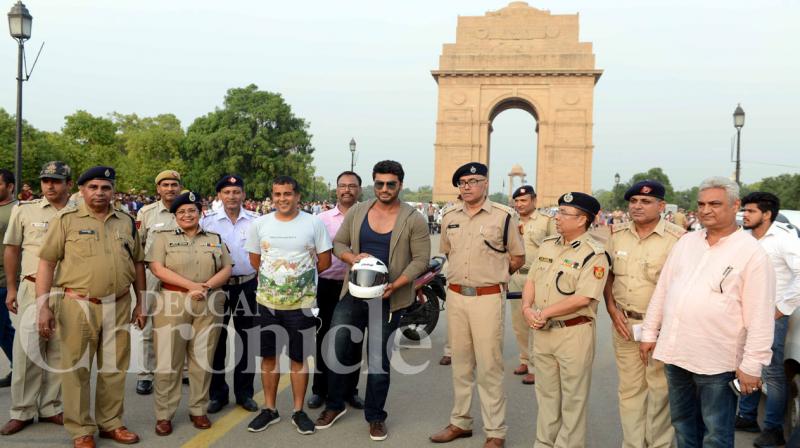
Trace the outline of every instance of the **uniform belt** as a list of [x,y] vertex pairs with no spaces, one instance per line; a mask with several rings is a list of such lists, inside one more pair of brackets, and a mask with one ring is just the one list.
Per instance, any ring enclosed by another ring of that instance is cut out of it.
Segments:
[[236,276],[231,276],[226,284],[230,286],[240,285],[249,281],[255,278],[256,274],[254,272],[253,274]]
[[584,316],[579,316],[574,318],[566,320],[549,320],[547,324],[548,328],[564,328],[586,323],[589,323],[593,321],[591,318]]
[[27,275],[22,278],[25,280],[27,280],[33,283],[37,282],[35,277],[30,275]]
[[618,309],[628,318],[629,318],[637,320],[644,320],[645,316],[643,313],[639,313],[634,311],[626,310],[618,306]]
[[502,288],[499,284],[495,285],[480,287],[472,287],[455,284],[451,284],[447,287],[451,290],[462,295],[469,296],[478,296],[485,295],[498,294],[502,292]]
[[93,304],[100,304],[114,302],[123,297],[127,296],[127,293],[115,297],[114,300],[109,300],[103,301],[102,299],[94,297],[89,297],[79,294],[74,290],[70,288],[65,288],[66,296],[78,300],[87,301]]
[[529,272],[529,270],[530,268],[521,267],[518,271],[521,274],[525,274],[526,276]]
[[162,288],[170,291],[183,292],[188,292],[188,289],[175,285],[166,283],[162,283],[161,286]]

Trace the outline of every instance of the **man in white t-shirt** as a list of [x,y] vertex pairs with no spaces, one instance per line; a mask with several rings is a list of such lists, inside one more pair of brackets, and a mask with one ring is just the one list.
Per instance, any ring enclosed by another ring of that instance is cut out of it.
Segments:
[[290,176],[279,176],[272,181],[272,199],[276,211],[255,220],[250,226],[245,249],[249,252],[250,263],[258,272],[258,285],[256,295],[258,306],[256,325],[261,327],[261,373],[266,408],[247,426],[250,432],[260,432],[280,420],[276,407],[277,388],[280,375],[277,359],[285,346],[288,350],[291,368],[290,376],[294,402],[292,421],[300,434],[310,434],[316,431],[314,424],[302,409],[309,376],[304,360],[315,351],[315,328],[316,320],[311,311],[315,301],[318,273],[330,267],[332,244],[324,225],[318,217],[299,211],[300,191],[297,181]]

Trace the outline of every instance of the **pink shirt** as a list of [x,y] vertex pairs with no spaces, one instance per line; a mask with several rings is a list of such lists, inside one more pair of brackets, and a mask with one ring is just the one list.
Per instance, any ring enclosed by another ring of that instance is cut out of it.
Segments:
[[[340,212],[338,205],[333,208],[316,215],[321,219],[327,230],[331,240],[333,240],[343,222],[345,214]],[[349,269],[348,265],[335,256],[331,254],[332,260],[331,266],[326,270],[322,272],[319,276],[323,278],[342,281]]]
[[748,375],[760,376],[762,367],[770,363],[774,324],[775,275],[767,254],[756,239],[741,229],[721,239],[713,246],[708,246],[705,230],[691,232],[683,236],[674,246],[664,266],[647,310],[642,337],[643,342],[657,342],[653,358],[681,367],[694,373],[708,375],[734,371],[738,368]]

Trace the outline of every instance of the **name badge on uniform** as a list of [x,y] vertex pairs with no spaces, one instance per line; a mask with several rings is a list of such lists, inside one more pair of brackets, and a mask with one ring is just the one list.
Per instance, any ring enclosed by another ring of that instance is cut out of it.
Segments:
[[450,224],[446,227],[449,229],[455,228],[459,228],[461,226],[458,224]]
[[628,255],[626,251],[617,251],[614,253],[618,256],[626,256]]
[[90,229],[85,229],[83,230],[79,230],[79,235],[94,235],[96,232],[94,230]]
[[552,258],[548,258],[540,256],[538,259],[541,262],[552,263],[553,261],[553,259]]
[[162,227],[166,224],[163,223],[155,223],[153,226],[153,228],[157,228]]
[[38,228],[46,228],[48,224],[47,222],[34,222],[30,224],[33,226],[31,227]]
[[191,244],[187,241],[182,241],[184,242],[171,242],[169,243],[169,247],[185,246],[189,246]]

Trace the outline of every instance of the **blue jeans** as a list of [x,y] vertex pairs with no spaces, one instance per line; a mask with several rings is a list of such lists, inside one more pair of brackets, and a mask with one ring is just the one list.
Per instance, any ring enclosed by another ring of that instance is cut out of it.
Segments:
[[678,448],[729,448],[734,446],[734,430],[736,406],[736,396],[728,384],[736,377],[734,371],[711,375],[696,374],[675,365],[665,364],[665,371],[667,379],[671,419],[675,432]]
[[[764,429],[778,429],[782,430],[787,402],[787,381],[783,364],[785,340],[789,323],[789,316],[784,316],[775,321],[774,339],[772,346],[772,356],[770,365],[762,369],[762,380],[766,387],[767,392],[765,408]],[[739,398],[739,416],[748,420],[756,421],[761,392],[756,392]]]
[[[354,299],[348,292],[336,306],[328,335],[333,338],[335,359],[330,358],[331,349],[329,340],[323,348],[324,356],[328,356],[326,363],[330,369],[328,377],[328,393],[325,408],[338,411],[344,409],[347,396],[352,396],[353,384],[351,372],[342,372],[341,368],[360,365],[362,348],[362,342],[353,342],[364,335],[364,330],[368,329],[366,336],[367,344],[368,370],[364,412],[366,420],[371,423],[386,420],[387,414],[384,410],[390,383],[390,355],[393,349],[393,338],[403,311],[389,313],[390,301],[378,298],[369,300]],[[353,326],[360,334],[350,334]]]
[[0,347],[8,359],[10,364],[13,365],[13,343],[15,332],[10,319],[9,312],[5,304],[5,302],[7,295],[7,288],[3,287],[0,290]]

